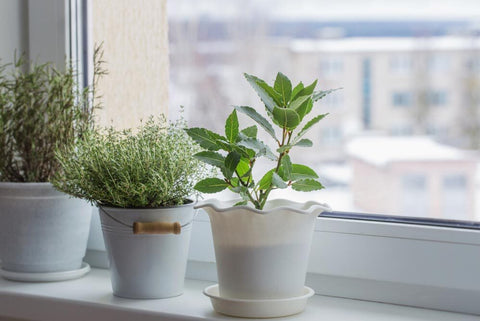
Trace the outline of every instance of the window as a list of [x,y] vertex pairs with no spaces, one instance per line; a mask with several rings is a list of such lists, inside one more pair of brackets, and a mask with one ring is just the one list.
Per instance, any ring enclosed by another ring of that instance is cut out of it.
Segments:
[[413,133],[413,129],[411,125],[407,124],[403,124],[401,125],[396,125],[392,126],[390,130],[390,134],[393,136],[412,135]]
[[341,107],[344,103],[344,93],[342,92],[338,92],[338,91],[326,96],[321,102],[326,108],[331,108],[336,109]]
[[442,193],[443,205],[442,209],[444,217],[449,217],[461,220],[471,219],[468,215],[469,212],[468,207],[468,199],[467,195],[468,191],[467,187],[467,179],[465,175],[461,174],[447,174],[443,176],[442,183]]
[[327,145],[337,144],[341,141],[342,137],[342,134],[340,128],[336,127],[326,127],[321,130],[321,136],[320,138],[323,143]]
[[[455,145],[458,133],[448,131],[448,139],[453,145],[447,146],[417,134],[425,119],[437,123],[430,117],[413,113],[412,94],[398,91],[399,97],[387,96],[386,102],[382,95],[391,92],[390,68],[381,71],[379,62],[394,51],[418,50],[403,42],[424,34],[434,35],[432,50],[463,51],[462,42],[451,42],[451,31],[468,29],[471,14],[480,14],[478,3],[460,0],[435,2],[437,10],[432,10],[427,1],[417,0],[407,5],[397,1],[366,11],[361,3],[338,1],[318,11],[314,1],[301,6],[278,0],[272,13],[267,2],[221,1],[210,0],[205,2],[180,0],[169,2],[170,56],[170,106],[173,112],[179,104],[186,105],[185,115],[192,125],[199,124],[216,130],[217,119],[224,119],[229,105],[241,103],[250,104],[258,101],[242,83],[241,72],[246,71],[271,79],[278,69],[297,79],[322,77],[318,59],[325,56],[348,55],[348,69],[345,61],[325,68],[338,71],[338,77],[326,77],[322,87],[345,87],[343,103],[348,113],[332,120],[325,120],[316,135],[330,137],[315,147],[313,167],[326,170],[329,176],[343,182],[309,197],[329,202],[336,211],[325,215],[318,220],[312,250],[308,282],[319,293],[480,314],[478,303],[480,290],[475,280],[478,275],[480,242],[478,209],[475,205],[475,196],[478,191],[477,156],[466,153],[461,145]],[[200,212],[194,230],[188,276],[215,280],[215,273],[210,268],[214,260],[208,218]],[[400,126],[413,128],[411,137],[394,136],[395,129],[389,133],[390,99],[411,107],[403,109],[396,120]],[[330,24],[334,16],[335,26],[344,30],[338,38],[321,38],[319,30]],[[453,91],[457,80],[461,78],[459,71],[448,68],[449,72],[443,79]],[[420,22],[400,22],[396,18],[410,17],[413,4]],[[329,159],[319,161],[327,143]],[[450,13],[461,23],[443,21]],[[455,128],[454,117],[449,117],[448,127]],[[351,23],[351,17],[364,20],[360,23]],[[431,81],[425,73],[421,84]],[[306,197],[292,192],[289,197]],[[458,58],[452,52],[451,65]],[[395,211],[392,206],[401,204],[401,208]],[[442,21],[432,23],[432,16]],[[132,73],[144,70],[132,68]],[[344,128],[350,128],[347,138]],[[151,48],[146,48],[143,53],[149,53]],[[277,57],[271,60],[272,51]]]
[[412,93],[408,92],[395,92],[393,93],[392,94],[392,105],[396,107],[410,107],[412,104],[413,97]]
[[395,55],[390,58],[390,69],[393,74],[400,75],[407,75],[412,72],[413,68],[413,65],[411,56],[405,55]]
[[332,77],[339,76],[343,71],[343,61],[339,58],[335,57],[332,57],[328,58],[322,58],[320,64],[320,72],[319,74],[325,77]]
[[428,95],[428,101],[430,105],[435,106],[445,106],[447,103],[447,92],[442,90],[431,90]]
[[446,72],[449,70],[450,66],[450,61],[449,57],[444,54],[434,54],[428,58],[427,63],[427,67],[429,72],[434,73],[439,73]]
[[413,216],[423,216],[430,211],[428,210],[427,183],[427,177],[423,174],[404,174],[402,178],[401,207],[401,213],[408,213]]

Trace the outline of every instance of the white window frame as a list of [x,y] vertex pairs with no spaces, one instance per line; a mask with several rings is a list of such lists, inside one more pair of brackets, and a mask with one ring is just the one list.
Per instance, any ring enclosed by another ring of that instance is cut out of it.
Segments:
[[[393,217],[385,216],[385,221],[364,220],[326,217],[318,217],[316,224],[307,279],[307,284],[320,294],[406,305],[475,314],[480,314],[480,284],[478,275],[480,271],[480,223],[472,224],[472,228],[461,228],[461,223],[452,221],[450,227],[395,223]],[[59,51],[63,46],[64,54],[69,54],[72,42],[68,38],[66,19],[60,16],[61,6],[68,15],[68,1],[44,0],[56,3],[59,7],[53,11],[42,6],[43,1],[31,0],[29,4],[30,18],[30,28],[36,28],[36,34],[41,34],[41,40],[30,39],[30,49],[33,53],[54,50],[53,57],[59,58]],[[216,281],[215,259],[209,219],[205,212],[199,211],[194,224],[187,273],[187,277],[196,279]],[[47,23],[40,18],[44,18],[50,14],[53,21],[63,21],[63,23]],[[66,36],[64,45],[59,37],[63,32]]]

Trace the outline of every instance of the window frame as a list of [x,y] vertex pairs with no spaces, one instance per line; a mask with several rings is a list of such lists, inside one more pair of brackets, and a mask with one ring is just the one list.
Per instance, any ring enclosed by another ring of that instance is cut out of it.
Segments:
[[[359,213],[328,212],[321,215],[316,222],[306,283],[319,294],[397,304],[475,314],[480,314],[480,282],[471,282],[477,278],[480,267],[480,255],[474,255],[480,252],[480,223],[445,220],[424,220],[416,218],[370,215]],[[198,211],[192,233],[187,271],[187,278],[216,281],[215,257],[209,219],[205,211]],[[82,40],[80,44],[87,53],[82,56],[84,70],[91,70],[91,44]],[[88,15],[88,0],[67,0],[68,2],[85,5],[82,15]],[[92,30],[88,26],[90,22],[88,18],[78,20],[88,24],[75,30]],[[73,45],[71,40],[64,49],[68,55]],[[65,9],[66,18],[72,12]],[[93,249],[98,257],[98,249]]]

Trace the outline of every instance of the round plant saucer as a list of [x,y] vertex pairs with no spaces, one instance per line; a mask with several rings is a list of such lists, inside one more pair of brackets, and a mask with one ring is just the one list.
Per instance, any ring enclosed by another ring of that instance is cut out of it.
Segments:
[[62,281],[74,279],[82,277],[90,271],[90,265],[83,261],[81,267],[78,269],[68,271],[37,273],[21,272],[17,272],[5,270],[0,268],[0,274],[3,278],[14,281],[29,282],[49,282]]
[[204,289],[203,293],[207,296],[210,297],[214,310],[219,313],[231,316],[251,318],[269,318],[286,316],[296,314],[302,312],[306,306],[308,298],[314,295],[314,291],[310,288],[305,286],[303,295],[295,297],[279,299],[265,299],[255,300],[227,298],[220,297],[218,284],[215,284]]

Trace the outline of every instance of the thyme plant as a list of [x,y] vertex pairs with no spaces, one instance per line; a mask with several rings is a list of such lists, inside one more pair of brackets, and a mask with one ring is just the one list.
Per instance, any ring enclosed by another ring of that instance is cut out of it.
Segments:
[[166,206],[180,205],[187,201],[188,197],[195,193],[194,187],[195,183],[206,176],[206,166],[192,156],[202,149],[185,133],[186,124],[183,119],[168,123],[163,116],[158,119],[151,118],[135,131],[110,129],[90,131],[80,140],[68,150],[57,150],[57,157],[62,169],[54,178],[52,182],[57,189],[78,198],[82,198],[99,205],[127,208],[152,208]]
[[99,46],[95,49],[94,68],[94,82],[92,86],[81,89],[76,81],[77,75],[70,63],[64,71],[59,71],[51,63],[41,64],[32,64],[22,56],[14,61],[12,66],[5,64],[0,67],[0,181],[17,182],[47,182],[59,169],[59,164],[55,157],[55,149],[70,145],[81,137],[88,130],[93,126],[93,114],[95,109],[101,107],[94,101],[96,97],[95,88],[99,77],[106,73],[102,68],[102,51]]
[[[301,82],[293,88],[290,80],[283,73],[278,73],[273,87],[269,85],[263,80],[252,75],[244,74],[246,79],[256,92],[265,106],[270,122],[250,106],[236,106],[226,120],[224,136],[203,128],[190,128],[186,132],[205,149],[194,156],[198,159],[219,168],[223,174],[223,178],[207,178],[195,184],[195,189],[204,193],[216,193],[228,188],[241,196],[242,200],[234,205],[245,205],[251,202],[256,209],[263,209],[272,190],[290,187],[297,191],[309,191],[318,190],[323,188],[314,170],[304,165],[292,163],[289,154],[294,147],[312,147],[312,141],[303,137],[310,129],[328,114],[321,114],[314,117],[305,123],[301,130],[296,130],[303,120],[313,109],[313,103],[335,90],[315,91],[317,79],[307,87]],[[275,152],[266,144],[257,138],[258,126],[251,126],[240,130],[238,121],[237,112],[243,113],[255,121],[272,139],[276,146]],[[264,174],[259,180],[255,180],[252,173],[255,164],[260,157],[264,157],[274,162],[273,168]],[[279,136],[274,129],[274,125],[281,130]]]

